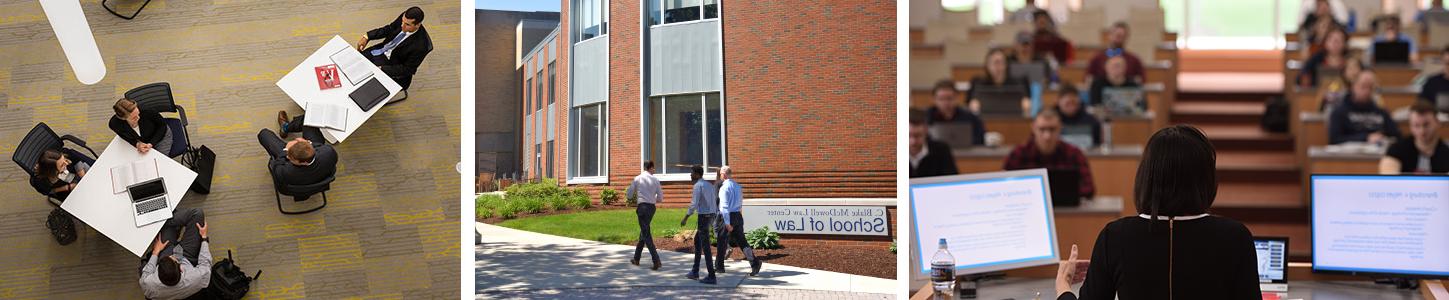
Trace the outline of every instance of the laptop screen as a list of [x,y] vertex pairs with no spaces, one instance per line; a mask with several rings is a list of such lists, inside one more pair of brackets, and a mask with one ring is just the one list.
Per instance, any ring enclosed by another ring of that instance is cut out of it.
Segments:
[[1257,267],[1260,283],[1286,283],[1286,270],[1287,238],[1255,237],[1254,242],[1257,255]]
[[164,182],[160,177],[159,178],[144,182],[128,187],[129,193],[134,203],[152,198],[165,193]]

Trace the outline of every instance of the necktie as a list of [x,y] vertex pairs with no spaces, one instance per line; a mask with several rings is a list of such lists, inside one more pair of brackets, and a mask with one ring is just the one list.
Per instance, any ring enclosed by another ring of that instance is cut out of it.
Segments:
[[381,48],[371,51],[371,54],[374,56],[382,55],[390,51],[398,45],[402,41],[404,36],[407,32],[401,32],[396,36],[388,43]]

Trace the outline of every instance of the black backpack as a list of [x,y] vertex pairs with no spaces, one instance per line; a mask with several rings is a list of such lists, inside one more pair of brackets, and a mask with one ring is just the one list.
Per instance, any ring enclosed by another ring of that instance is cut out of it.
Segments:
[[71,215],[60,208],[55,208],[50,213],[45,224],[60,245],[67,245],[73,242],[77,239],[77,233],[74,220]]
[[1288,101],[1283,96],[1275,96],[1268,99],[1265,104],[1265,108],[1261,123],[1263,130],[1276,133],[1284,133],[1288,131],[1290,109]]
[[228,257],[216,262],[212,266],[212,272],[209,286],[197,294],[196,297],[189,297],[192,299],[216,299],[229,300],[240,299],[248,293],[250,288],[250,284],[259,277],[261,270],[258,270],[255,275],[249,277],[237,266],[232,258],[232,253],[228,249]]

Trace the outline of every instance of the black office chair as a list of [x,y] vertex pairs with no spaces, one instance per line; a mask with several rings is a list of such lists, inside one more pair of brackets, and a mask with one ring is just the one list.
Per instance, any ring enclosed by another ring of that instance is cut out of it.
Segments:
[[145,110],[178,114],[180,118],[166,118],[167,127],[172,133],[173,138],[172,149],[164,149],[169,157],[176,157],[191,151],[189,132],[185,129],[189,124],[184,108],[175,103],[169,83],[159,82],[145,85],[126,91],[125,97],[137,103],[139,108]]
[[[401,76],[395,79],[401,88],[400,92],[402,97],[388,102],[385,106],[391,105],[408,99],[409,93],[408,93],[414,74],[408,74],[410,75]],[[434,49],[431,41],[429,39],[426,53],[430,53]],[[427,55],[424,55],[424,60],[426,59]]]
[[[284,214],[303,214],[308,213],[322,209],[327,205],[327,198],[326,191],[330,190],[330,185],[335,179],[335,175],[328,177],[320,182],[307,185],[294,185],[286,184],[274,179],[274,186],[277,203],[279,211]],[[305,210],[297,211],[288,211],[283,208],[282,201],[280,197],[282,195],[292,196],[295,202],[299,202],[304,201],[319,193],[322,195],[323,202],[317,207]]]
[[[35,168],[45,150],[59,150],[76,159],[94,165],[96,154],[83,140],[71,135],[59,136],[43,122],[36,125],[25,137],[17,147],[11,159],[24,170],[31,179],[38,173]],[[56,198],[47,190],[37,188],[37,192],[43,194],[50,203],[57,206],[61,205],[63,199]],[[92,156],[86,156],[82,153],[64,146],[66,140],[90,152]]]
[[107,11],[116,16],[128,20],[134,19],[145,7],[149,4],[150,0],[146,0],[136,11],[129,16],[122,15],[111,8],[105,4],[109,1],[107,0],[103,0],[101,4]]

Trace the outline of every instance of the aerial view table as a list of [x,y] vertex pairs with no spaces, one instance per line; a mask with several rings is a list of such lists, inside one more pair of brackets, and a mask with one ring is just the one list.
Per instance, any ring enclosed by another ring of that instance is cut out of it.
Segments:
[[113,193],[111,168],[145,159],[156,159],[159,176],[165,179],[168,207],[174,211],[198,174],[166,156],[160,151],[150,151],[143,155],[119,137],[114,137],[109,145],[62,205],[63,209],[139,257],[150,245],[164,222],[156,222],[140,227],[136,227],[130,200],[127,192]]
[[339,36],[335,36],[279,80],[276,84],[297,104],[305,109],[308,102],[318,102],[339,105],[348,109],[346,125],[346,130],[339,130],[328,128],[319,128],[329,143],[340,143],[356,131],[368,119],[379,110],[401,90],[400,85],[390,78],[377,66],[367,63],[367,67],[388,91],[388,96],[369,111],[362,111],[348,95],[358,87],[345,78],[341,82],[340,87],[323,90],[319,87],[314,67],[332,64],[331,55],[340,51],[356,51],[354,47]]

